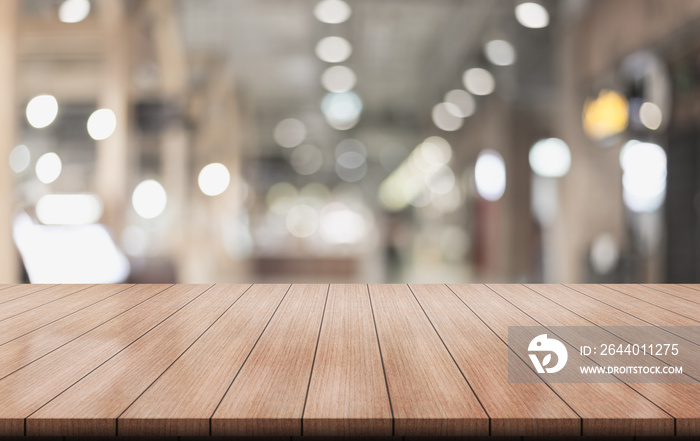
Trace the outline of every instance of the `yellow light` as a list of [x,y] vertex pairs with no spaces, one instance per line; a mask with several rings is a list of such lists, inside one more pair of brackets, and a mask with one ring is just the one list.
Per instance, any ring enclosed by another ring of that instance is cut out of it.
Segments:
[[583,127],[588,136],[595,140],[601,140],[613,136],[622,132],[627,128],[628,120],[628,103],[625,97],[619,93],[611,90],[601,90],[597,98],[586,100],[583,111]]

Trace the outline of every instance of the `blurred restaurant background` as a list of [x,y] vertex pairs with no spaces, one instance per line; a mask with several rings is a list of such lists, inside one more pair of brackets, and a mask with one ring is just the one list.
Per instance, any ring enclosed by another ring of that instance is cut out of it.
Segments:
[[0,187],[0,283],[229,282],[700,282],[700,0],[13,0],[0,0]]

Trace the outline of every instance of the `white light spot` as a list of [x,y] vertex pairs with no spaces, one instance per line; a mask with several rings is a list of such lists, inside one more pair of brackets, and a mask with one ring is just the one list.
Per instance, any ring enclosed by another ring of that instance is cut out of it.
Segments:
[[612,235],[607,233],[597,236],[592,245],[590,255],[591,264],[596,273],[601,274],[607,274],[615,268],[619,258],[619,252],[618,247]]
[[491,201],[499,200],[503,196],[506,186],[506,170],[503,158],[499,153],[490,149],[481,152],[478,157],[475,166],[475,181],[478,193],[485,199]]
[[200,189],[205,195],[214,196],[221,194],[227,189],[230,183],[230,174],[226,166],[220,163],[211,163],[204,167],[200,172],[198,178],[198,184]]
[[454,116],[465,118],[473,115],[476,109],[476,102],[472,95],[467,91],[460,89],[456,89],[446,93],[444,101],[453,105],[455,107],[449,106],[446,110],[453,112]]
[[485,44],[485,54],[488,60],[493,64],[499,66],[505,66],[512,65],[516,59],[516,53],[514,47],[508,42],[504,40],[492,40]]
[[280,146],[288,148],[296,147],[302,143],[306,137],[306,127],[302,122],[296,119],[290,118],[281,121],[277,124],[274,130],[273,136],[275,140]]
[[620,163],[623,170],[623,200],[628,208],[635,212],[652,212],[657,210],[663,203],[665,197],[667,168],[667,160],[665,152],[659,145],[631,140],[622,149],[620,155]]
[[434,106],[432,110],[432,119],[434,124],[440,129],[446,131],[455,131],[461,128],[463,124],[463,120],[458,116],[454,116],[460,112],[460,109],[454,104],[443,102]]
[[109,138],[115,131],[117,123],[116,117],[113,111],[109,109],[98,109],[92,113],[87,122],[87,129],[89,136],[95,140],[103,140]]
[[62,171],[62,163],[60,157],[55,153],[51,152],[43,155],[38,159],[35,168],[36,175],[39,181],[45,184],[49,184],[55,181],[60,175]]
[[9,164],[12,171],[19,174],[28,168],[31,158],[30,152],[27,146],[23,145],[19,145],[14,147],[9,156]]
[[488,70],[481,68],[471,68],[464,72],[463,81],[465,88],[474,95],[483,96],[493,93],[495,86],[495,80],[492,74]]
[[163,213],[167,204],[167,195],[161,184],[153,179],[149,179],[142,182],[136,186],[132,195],[132,204],[137,214],[146,219],[151,219],[156,217]]
[[90,11],[90,4],[89,0],[65,0],[59,8],[59,20],[64,23],[76,23],[85,19],[88,15]]
[[324,71],[321,78],[321,82],[324,88],[330,92],[339,93],[347,92],[353,89],[356,83],[356,76],[353,70],[345,66],[332,66]]
[[56,98],[50,95],[39,95],[30,100],[26,108],[26,117],[31,126],[35,128],[44,128],[51,124],[56,118],[58,111],[58,104]]
[[328,123],[334,128],[341,130],[346,130],[353,127],[357,123],[363,107],[361,99],[353,92],[347,92],[343,93],[328,93],[324,98],[321,104],[322,111]]
[[316,55],[323,61],[330,63],[339,63],[348,59],[352,53],[352,47],[346,39],[336,36],[329,36],[331,37],[326,37],[319,41],[315,49]]
[[571,155],[568,145],[560,139],[556,138],[549,138],[538,141],[534,144],[530,150],[529,155],[529,162],[533,171],[540,176],[547,177],[561,177],[567,174],[571,166]]
[[348,4],[341,0],[322,0],[314,7],[314,15],[320,22],[331,24],[337,24],[342,23],[348,20],[351,14],[351,10]]
[[645,127],[651,130],[657,130],[661,125],[663,121],[663,116],[660,108],[655,104],[651,102],[644,102],[640,108],[639,114],[640,120]]
[[36,205],[36,215],[40,222],[49,225],[81,225],[95,223],[102,217],[103,207],[102,202],[98,196],[91,194],[50,194],[40,198]]
[[332,202],[324,207],[321,213],[320,222],[320,231],[322,239],[329,244],[356,243],[362,239],[366,232],[366,223],[363,217],[356,212],[351,210],[345,205],[339,202]]
[[315,209],[309,205],[301,204],[291,208],[287,214],[286,219],[286,225],[289,232],[294,236],[302,238],[308,237],[314,234],[318,228],[319,222],[318,215]]
[[532,2],[527,2],[519,4],[515,8],[515,15],[518,22],[525,27],[535,29],[545,28],[549,23],[549,13],[542,5]]

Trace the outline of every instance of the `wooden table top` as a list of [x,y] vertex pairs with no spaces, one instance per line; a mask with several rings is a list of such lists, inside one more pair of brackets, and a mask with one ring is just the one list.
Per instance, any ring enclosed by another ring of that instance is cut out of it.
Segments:
[[516,436],[535,435],[700,436],[700,384],[611,383],[508,383],[508,326],[700,326],[700,285],[253,285],[0,285],[0,436],[107,436],[111,435],[224,436],[393,436],[479,435]]

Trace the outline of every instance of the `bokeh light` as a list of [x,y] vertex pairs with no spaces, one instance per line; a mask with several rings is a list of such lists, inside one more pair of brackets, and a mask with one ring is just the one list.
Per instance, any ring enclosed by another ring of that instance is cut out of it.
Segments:
[[27,169],[29,165],[31,160],[31,156],[29,148],[25,145],[18,145],[11,150],[9,157],[9,164],[12,171],[17,174],[21,173]]
[[66,0],[60,5],[58,13],[60,21],[64,23],[76,23],[82,21],[89,15],[91,7],[89,0]]
[[353,70],[346,66],[339,66],[331,66],[324,71],[321,78],[321,82],[323,87],[330,92],[337,93],[347,92],[353,89],[356,83],[356,76]]
[[446,131],[455,131],[460,129],[463,125],[463,121],[461,117],[454,115],[461,113],[460,109],[455,104],[444,102],[434,106],[431,114],[433,122],[439,129]]
[[198,177],[198,184],[200,189],[205,195],[214,196],[221,194],[228,188],[231,179],[229,171],[226,166],[220,163],[211,163],[202,168]]
[[448,92],[444,97],[444,101],[452,105],[447,107],[447,110],[455,116],[462,118],[466,118],[472,116],[476,109],[476,102],[473,96],[467,91],[460,89],[456,89]]
[[31,126],[35,128],[43,128],[49,126],[55,119],[58,113],[58,103],[55,97],[48,95],[39,95],[30,100],[26,108],[26,117]]
[[623,200],[628,208],[635,212],[653,212],[660,208],[665,198],[667,169],[667,158],[664,149],[656,144],[631,140],[625,144],[620,154],[620,164],[623,170]]
[[488,70],[481,68],[471,68],[464,72],[463,77],[463,82],[466,89],[468,91],[474,95],[483,96],[493,93],[495,86],[495,80],[492,74]]
[[487,59],[493,64],[499,66],[505,66],[512,65],[516,60],[516,53],[514,47],[507,41],[498,39],[487,42],[485,46],[485,54]]
[[651,102],[645,102],[640,106],[639,115],[640,120],[645,127],[651,130],[655,130],[659,129],[663,121],[663,115],[661,109],[655,104]]
[[529,154],[529,162],[532,169],[537,175],[544,177],[561,177],[567,174],[571,166],[571,154],[568,145],[560,139],[556,138],[548,138],[536,142],[531,148]]
[[327,122],[334,128],[338,130],[347,130],[355,126],[359,119],[363,106],[362,102],[358,95],[353,92],[346,92],[344,93],[328,93],[322,101],[321,105],[322,111]]
[[116,128],[117,122],[116,116],[112,110],[108,109],[98,109],[91,114],[87,123],[87,129],[89,136],[95,140],[103,140],[109,138],[114,132]]
[[317,211],[311,206],[304,204],[300,204],[291,208],[287,214],[286,219],[286,225],[289,233],[296,237],[303,238],[311,236],[317,231],[319,224],[319,219]]
[[159,182],[152,179],[148,179],[138,184],[134,190],[132,196],[132,204],[134,209],[138,215],[146,219],[152,219],[157,217],[164,212],[167,204],[167,195],[165,190]]
[[306,128],[303,122],[293,118],[289,118],[279,122],[274,129],[273,136],[276,142],[281,146],[287,148],[295,147],[301,144],[306,137]]
[[532,2],[526,2],[520,4],[515,7],[515,15],[518,22],[525,27],[535,29],[540,29],[549,25],[549,13],[542,5]]
[[583,127],[588,136],[595,140],[602,140],[618,134],[622,132],[627,128],[628,120],[628,103],[626,98],[621,94],[612,90],[603,89],[596,98],[586,100],[583,111]]
[[503,196],[506,186],[506,170],[505,163],[501,154],[492,149],[488,149],[481,152],[478,157],[475,166],[475,182],[478,193],[483,198],[489,201],[497,201]]
[[316,4],[314,11],[314,15],[320,22],[331,24],[337,24],[342,23],[348,20],[351,14],[351,8],[345,1],[339,0],[323,0]]
[[36,215],[40,222],[49,225],[82,225],[96,223],[101,218],[103,210],[103,205],[101,200],[97,195],[91,194],[49,194],[40,198],[36,205]]
[[36,175],[39,181],[45,184],[49,184],[55,181],[61,175],[62,169],[62,163],[60,158],[55,152],[50,152],[42,155],[37,161],[35,168]]
[[338,36],[330,36],[324,38],[317,43],[315,50],[316,55],[323,61],[330,63],[339,63],[348,59],[352,53],[352,47],[346,39]]

